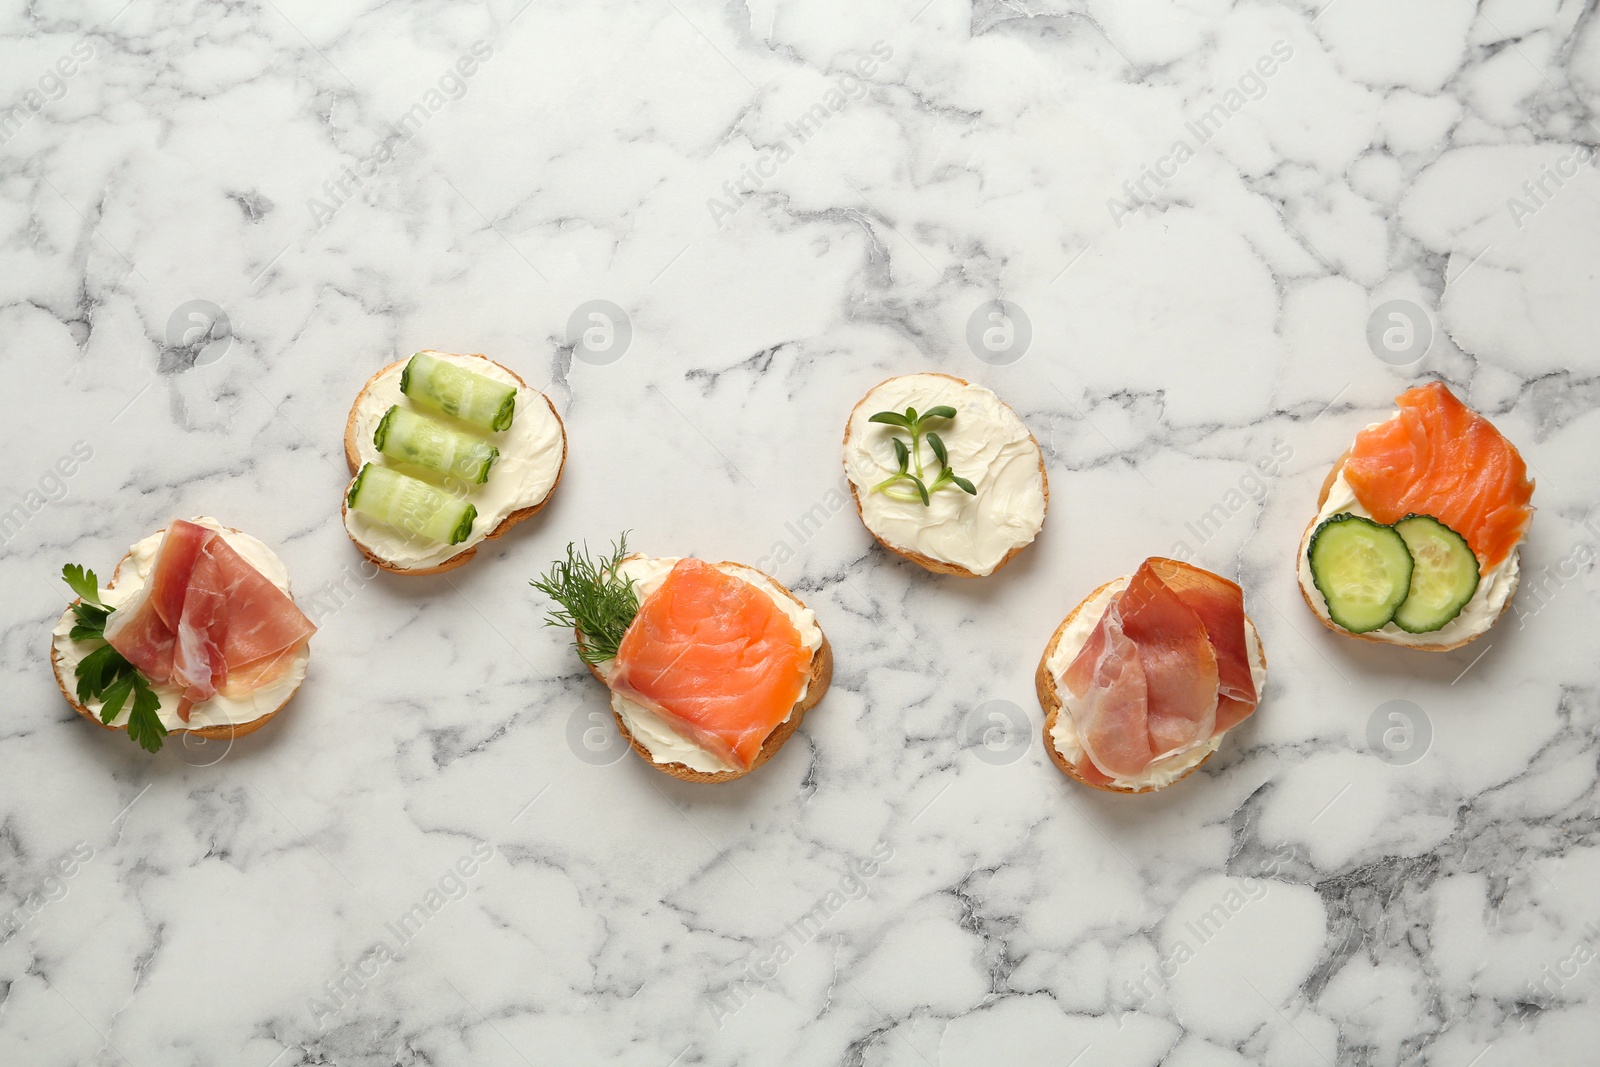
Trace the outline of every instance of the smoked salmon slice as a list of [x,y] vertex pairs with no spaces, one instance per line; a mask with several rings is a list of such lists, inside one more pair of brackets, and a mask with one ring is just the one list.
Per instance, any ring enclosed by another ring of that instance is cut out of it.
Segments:
[[611,687],[660,715],[670,726],[736,768],[748,771],[774,728],[788,717],[807,683],[812,658],[792,620],[764,591],[703,561],[689,557],[678,561],[660,586],[645,599],[619,645]]
[[1143,772],[1154,760],[1194,749],[1249,716],[1259,701],[1250,669],[1241,589],[1224,578],[1175,560],[1152,558],[1142,563],[1125,588],[1112,597],[1093,632],[1062,678],[1076,701],[1071,713],[1094,780],[1130,777]]
[[1357,500],[1378,523],[1391,524],[1411,514],[1430,515],[1464,537],[1486,571],[1503,561],[1521,540],[1534,510],[1529,503],[1534,487],[1519,451],[1486,419],[1466,406],[1442,383],[1434,382],[1407,390],[1395,399],[1400,411],[1390,419],[1359,432],[1342,470]]
[[163,537],[148,581],[129,601],[111,614],[104,629],[107,641],[153,683],[171,683],[184,690],[178,713],[187,722],[190,705],[208,699],[223,687],[236,694],[274,679],[316,629],[289,597],[246,560],[216,531],[184,520],[174,520]]

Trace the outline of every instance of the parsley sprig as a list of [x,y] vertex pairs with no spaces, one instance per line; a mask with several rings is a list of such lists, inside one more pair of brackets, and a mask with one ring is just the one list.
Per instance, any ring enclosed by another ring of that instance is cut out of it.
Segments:
[[611,557],[591,558],[586,545],[581,552],[568,543],[566,560],[554,563],[546,574],[530,581],[530,585],[551,597],[560,606],[547,614],[546,625],[576,629],[582,638],[575,646],[584,663],[594,665],[615,657],[623,637],[638,611],[639,604],[632,580],[619,575],[618,568],[628,552],[625,532],[614,544]]
[[[870,416],[869,421],[903,429],[911,436],[909,446],[897,436],[890,437],[898,460],[898,471],[871,488],[871,492],[880,493],[894,500],[930,506],[932,494],[947,486],[953,486],[971,495],[976,495],[976,488],[970,481],[957,475],[950,464],[947,448],[938,433],[924,426],[931,420],[943,420],[947,423],[957,417],[956,409],[946,404],[930,408],[919,416],[914,407],[908,407],[904,412],[882,411]],[[930,484],[926,479],[921,444],[924,435],[941,468]],[[911,489],[902,488],[901,482],[909,482]]]
[[75,641],[100,642],[99,646],[85,656],[75,669],[77,699],[81,705],[98,698],[103,701],[100,717],[103,724],[112,724],[131,697],[132,702],[127,729],[130,738],[150,753],[160,751],[168,731],[159,716],[160,700],[145,677],[133,665],[105,640],[104,629],[109,615],[115,610],[102,603],[96,573],[74,564],[63,566],[63,578],[80,600],[71,606],[76,620],[68,636]]

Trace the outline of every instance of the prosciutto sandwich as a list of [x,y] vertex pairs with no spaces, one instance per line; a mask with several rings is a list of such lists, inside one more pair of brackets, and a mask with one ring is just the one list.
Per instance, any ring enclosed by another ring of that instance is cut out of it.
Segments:
[[1244,611],[1242,591],[1236,584],[1210,572],[1175,560],[1151,557],[1130,576],[1101,585],[1071,612],[1051,637],[1036,672],[1036,687],[1045,714],[1044,747],[1062,772],[1091,787],[1113,792],[1146,793],[1168,786],[1192,772],[1218,749],[1225,734],[1255,712],[1267,674],[1260,636]]
[[204,738],[230,738],[254,732],[275,716],[304,680],[314,626],[293,602],[285,566],[272,550],[255,538],[205,517],[175,521],[131,547],[103,588],[94,573],[70,564],[62,573],[78,598],[63,614],[52,635],[52,662],[58,683],[74,710],[107,728],[126,730],[134,741],[151,752],[158,751],[169,732],[189,732]]

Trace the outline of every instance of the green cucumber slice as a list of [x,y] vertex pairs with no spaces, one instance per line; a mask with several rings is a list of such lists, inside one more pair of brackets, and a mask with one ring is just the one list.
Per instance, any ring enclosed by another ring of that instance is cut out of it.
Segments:
[[1355,634],[1376,630],[1391,621],[1409,593],[1413,562],[1405,540],[1395,529],[1349,513],[1333,515],[1314,530],[1307,552],[1314,583],[1325,600],[1332,622]]
[[411,534],[445,544],[459,544],[470,536],[477,514],[475,506],[469,502],[451,495],[425,482],[378,464],[368,463],[362,467],[351,487],[347,499],[350,507],[362,514]]
[[509,428],[514,416],[516,388],[502,383],[425,352],[413,354],[401,374],[401,391],[417,404],[455,417],[488,431],[499,432]]
[[484,483],[500,451],[494,446],[470,433],[453,429],[441,422],[395,404],[381,418],[374,434],[374,445],[382,455],[476,485]]
[[1438,630],[1457,617],[1476,592],[1480,578],[1479,564],[1467,541],[1458,533],[1431,516],[1409,515],[1392,525],[1404,540],[1415,564],[1410,581],[1408,595],[1392,620],[1401,629],[1411,633],[1426,633]]

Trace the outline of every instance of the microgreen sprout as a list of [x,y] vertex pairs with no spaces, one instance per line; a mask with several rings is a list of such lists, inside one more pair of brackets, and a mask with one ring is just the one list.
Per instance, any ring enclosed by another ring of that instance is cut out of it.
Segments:
[[[894,500],[930,506],[932,494],[950,485],[975,497],[976,489],[970,481],[955,474],[950,464],[947,447],[938,433],[925,425],[931,421],[951,422],[957,415],[956,409],[946,404],[930,408],[919,415],[914,407],[908,407],[904,412],[884,411],[871,415],[869,421],[904,430],[910,437],[909,445],[898,436],[890,437],[897,459],[898,471],[871,488],[871,492],[880,493]],[[923,461],[922,442],[924,437],[939,466],[939,472],[929,482]]]

